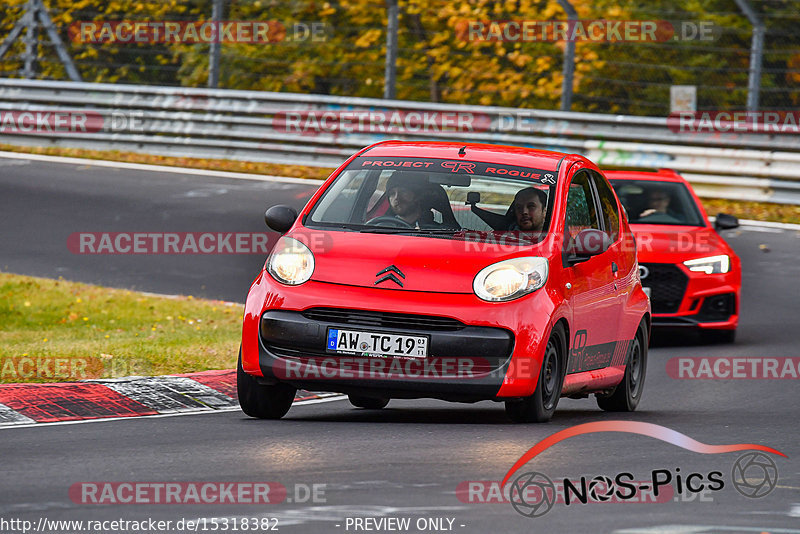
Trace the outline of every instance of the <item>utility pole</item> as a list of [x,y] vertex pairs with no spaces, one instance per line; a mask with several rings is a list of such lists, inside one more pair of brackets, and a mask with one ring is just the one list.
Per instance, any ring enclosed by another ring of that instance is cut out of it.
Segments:
[[209,65],[208,88],[217,88],[219,84],[219,76],[221,49],[220,28],[220,22],[222,18],[223,6],[223,0],[213,0],[212,15],[212,20],[215,24],[215,38],[210,45],[209,56]]
[[386,0],[388,17],[385,68],[384,91],[383,97],[386,99],[396,99],[396,66],[398,51],[398,21],[399,17],[398,0]]
[[23,15],[0,46],[0,59],[7,53],[14,41],[18,39],[24,28],[27,32],[23,38],[25,46],[25,51],[22,56],[24,63],[22,73],[23,77],[31,79],[35,78],[39,56],[39,25],[44,29],[71,81],[81,81],[81,78],[67,50],[65,45],[57,31],[42,0],[28,0]]
[[753,26],[750,56],[748,88],[747,103],[747,112],[753,112],[758,111],[759,105],[759,100],[764,40],[766,32],[766,28],[760,17],[752,7],[747,0],[736,0],[737,4]]
[[575,40],[570,38],[574,25],[578,19],[577,13],[568,0],[558,0],[558,2],[567,14],[570,35],[565,44],[562,72],[562,90],[560,108],[563,111],[570,111],[572,102],[573,92],[575,53]]

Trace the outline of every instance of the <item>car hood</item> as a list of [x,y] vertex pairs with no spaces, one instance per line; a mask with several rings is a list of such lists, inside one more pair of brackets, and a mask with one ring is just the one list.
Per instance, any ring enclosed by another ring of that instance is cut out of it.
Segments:
[[[541,245],[518,246],[476,242],[440,237],[364,233],[345,231],[324,231],[303,229],[293,232],[290,236],[309,245],[315,256],[315,268],[311,279],[320,282],[395,290],[472,294],[474,278],[480,270],[493,263],[514,257],[539,255]],[[391,274],[402,286],[391,279],[379,281]]]
[[705,227],[630,224],[637,241],[638,258],[640,263],[678,263],[691,259],[722,254],[734,255],[732,250],[713,228]]

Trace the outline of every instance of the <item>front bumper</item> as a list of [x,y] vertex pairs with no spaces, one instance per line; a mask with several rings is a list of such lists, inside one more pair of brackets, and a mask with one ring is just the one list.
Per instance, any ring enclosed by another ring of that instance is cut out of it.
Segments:
[[711,275],[690,271],[682,265],[650,263],[642,263],[649,271],[649,276],[642,279],[643,286],[651,288],[652,322],[653,327],[716,329],[734,329],[738,326],[740,283],[740,274],[736,268],[727,273]]
[[[545,341],[556,320],[563,316],[564,307],[558,307],[549,292],[541,291],[509,303],[487,303],[470,294],[432,293],[337,285],[312,281],[290,288],[280,285],[263,271],[250,288],[245,309],[242,344],[242,362],[244,371],[268,383],[285,382],[299,388],[380,397],[409,398],[436,398],[459,401],[497,400],[532,395],[538,380]],[[405,358],[380,358],[326,353],[326,336],[328,327],[377,332],[429,335],[429,357],[422,361]]]
[[[321,388],[344,393],[401,398],[431,397],[449,400],[476,401],[496,396],[509,365],[514,345],[514,334],[504,328],[465,325],[459,321],[445,318],[405,314],[390,314],[371,311],[316,307],[304,311],[266,310],[261,317],[259,337],[259,362],[263,375],[299,388],[314,390]],[[326,351],[328,328],[359,330],[382,334],[400,334],[429,337],[428,357],[424,359],[390,357],[380,358],[365,356],[357,353],[345,354]]]

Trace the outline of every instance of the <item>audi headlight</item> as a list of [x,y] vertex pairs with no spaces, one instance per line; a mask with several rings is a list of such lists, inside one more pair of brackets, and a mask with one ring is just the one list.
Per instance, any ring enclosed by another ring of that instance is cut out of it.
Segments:
[[691,271],[698,272],[703,272],[707,274],[718,274],[730,272],[730,259],[728,255],[718,255],[709,257],[701,258],[686,261],[682,263]]
[[522,257],[503,261],[491,265],[481,270],[474,280],[473,287],[475,294],[483,300],[491,302],[508,301],[515,299],[535,291],[545,284],[548,274],[548,263],[545,257]]
[[309,280],[314,270],[315,260],[312,252],[306,245],[292,238],[283,236],[279,239],[272,251],[267,262],[267,271],[279,282],[290,285],[299,285]]

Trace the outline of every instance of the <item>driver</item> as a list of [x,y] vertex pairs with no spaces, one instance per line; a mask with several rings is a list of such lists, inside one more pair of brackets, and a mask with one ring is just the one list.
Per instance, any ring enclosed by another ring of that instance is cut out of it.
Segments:
[[672,198],[669,192],[662,188],[656,187],[649,190],[647,194],[648,207],[639,215],[639,219],[654,215],[665,215],[678,220],[684,220],[680,213],[670,209]]
[[421,173],[402,171],[398,171],[391,175],[387,183],[387,192],[389,204],[387,215],[396,217],[415,227],[430,227],[433,223],[433,217],[431,211],[423,208],[423,202],[428,184],[427,176]]

